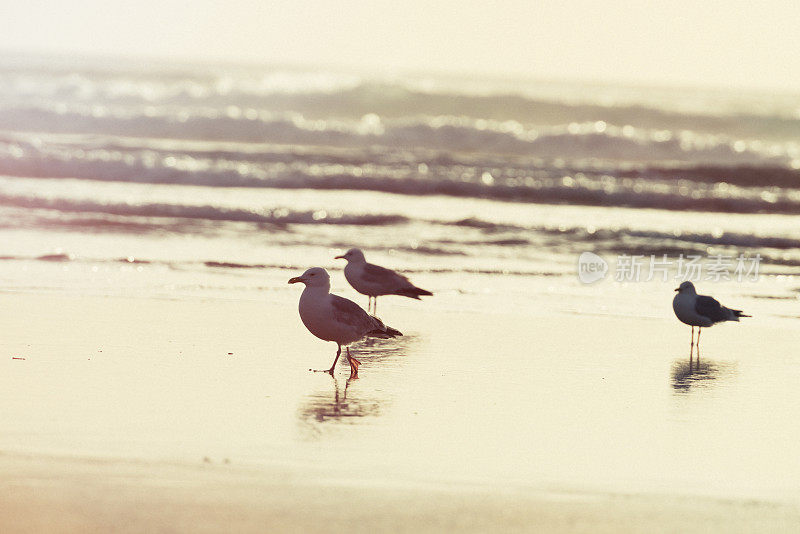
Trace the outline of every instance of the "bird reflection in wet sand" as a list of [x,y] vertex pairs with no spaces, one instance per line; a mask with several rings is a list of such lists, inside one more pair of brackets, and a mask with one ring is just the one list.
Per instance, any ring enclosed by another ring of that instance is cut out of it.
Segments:
[[404,359],[408,354],[409,348],[419,340],[413,333],[399,338],[386,339],[371,337],[366,338],[360,341],[356,346],[359,350],[368,351],[370,355],[369,361],[370,365],[381,361],[383,367],[401,364]]
[[298,411],[298,418],[316,433],[320,433],[319,423],[341,422],[364,417],[375,417],[380,415],[383,403],[380,399],[365,397],[363,391],[350,389],[354,379],[347,379],[342,387],[339,380],[333,375],[330,380],[332,384],[332,388],[327,387],[323,390],[318,391],[307,396]]
[[675,361],[672,368],[672,388],[677,391],[687,392],[693,387],[711,387],[716,379],[728,377],[734,373],[735,365],[728,363],[723,363],[706,360],[700,361],[699,357],[695,360],[688,360],[681,358]]
[[[354,423],[360,419],[381,416],[389,398],[387,394],[382,392],[382,384],[370,380],[366,383],[350,378],[343,383],[333,374],[330,379],[319,382],[325,386],[305,396],[298,409],[297,416],[304,427],[314,435],[320,435],[325,427],[334,428],[331,423]],[[379,362],[384,371],[383,378],[396,372],[407,362],[408,350],[418,339],[413,335],[389,340],[377,338],[368,338],[358,342],[358,347],[369,350],[371,356],[367,364],[371,365]]]

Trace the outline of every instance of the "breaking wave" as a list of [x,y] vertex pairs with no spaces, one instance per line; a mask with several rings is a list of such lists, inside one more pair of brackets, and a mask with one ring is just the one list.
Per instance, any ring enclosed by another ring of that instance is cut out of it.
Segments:
[[[663,162],[735,165],[769,163],[778,166],[788,166],[800,158],[800,120],[795,141],[756,141],[729,134],[711,134],[692,129],[674,130],[633,126],[625,122],[614,123],[599,119],[536,127],[515,119],[501,120],[465,117],[461,115],[411,116],[393,119],[370,113],[356,119],[311,119],[297,112],[278,113],[252,109],[159,109],[149,112],[124,108],[98,108],[95,104],[45,106],[0,107],[0,123],[6,131],[60,134],[273,144],[351,148],[381,146],[390,149],[418,149],[454,152],[503,154],[550,159],[560,158],[569,161],[585,159],[632,162]],[[17,150],[25,150],[25,146],[18,145]]]
[[258,223],[282,225],[295,224],[325,224],[379,226],[399,224],[409,221],[406,217],[398,215],[348,215],[340,212],[314,211],[295,211],[283,208],[276,208],[260,210],[230,209],[207,205],[180,205],[164,203],[133,204],[117,203],[104,203],[87,200],[54,199],[38,197],[4,195],[0,193],[0,206],[18,208],[52,210],[64,213],[99,214],[127,217],[195,219],[194,220]]

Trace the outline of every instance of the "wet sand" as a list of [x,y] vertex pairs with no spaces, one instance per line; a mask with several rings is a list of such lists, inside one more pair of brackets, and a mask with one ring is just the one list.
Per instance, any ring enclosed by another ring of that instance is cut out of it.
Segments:
[[[790,532],[800,524],[796,463],[790,453],[797,437],[788,424],[776,433],[762,417],[769,405],[774,420],[793,420],[792,408],[775,401],[790,388],[797,366],[780,351],[749,357],[767,336],[775,347],[792,344],[797,334],[757,322],[704,333],[708,358],[695,372],[681,359],[688,332],[666,319],[462,312],[442,306],[434,311],[396,301],[383,300],[384,320],[407,331],[400,348],[382,344],[366,347],[359,380],[348,382],[345,364],[334,379],[307,370],[328,365],[334,348],[309,336],[296,317],[295,298],[269,301],[172,300],[4,294],[6,337],[0,342],[3,414],[0,418],[0,529],[4,532],[730,532]],[[606,343],[610,331],[625,344]]]
[[662,495],[634,495],[520,492],[498,487],[452,486],[411,487],[340,481],[316,481],[307,474],[277,470],[250,469],[204,464],[197,465],[2,455],[0,461],[3,482],[1,526],[4,533],[51,532],[300,532],[542,532],[567,533],[684,532],[792,532],[800,523],[800,512],[796,506],[750,501],[736,501]]

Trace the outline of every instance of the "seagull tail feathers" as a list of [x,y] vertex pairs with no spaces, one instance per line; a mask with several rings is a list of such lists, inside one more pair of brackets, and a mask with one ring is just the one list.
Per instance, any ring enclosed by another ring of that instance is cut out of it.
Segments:
[[403,336],[402,332],[391,327],[386,326],[386,333],[393,337]]
[[376,329],[367,333],[366,336],[378,338],[383,339],[388,339],[404,335],[399,331],[390,327],[386,327],[386,330]]
[[739,322],[739,319],[743,317],[752,317],[749,315],[745,314],[740,310],[725,308],[728,313],[728,317],[722,321],[732,321]]
[[375,320],[377,324],[375,329],[365,334],[370,337],[375,337],[384,339],[388,339],[404,335],[400,331],[386,325],[377,317],[370,316]]
[[405,288],[401,290],[396,293],[397,295],[404,296],[415,299],[420,300],[420,296],[431,296],[434,294],[432,292],[419,288],[415,286],[410,286],[412,287]]

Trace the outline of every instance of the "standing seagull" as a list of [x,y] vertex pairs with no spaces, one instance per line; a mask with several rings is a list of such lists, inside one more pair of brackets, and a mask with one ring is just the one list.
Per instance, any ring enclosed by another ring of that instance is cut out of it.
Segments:
[[291,284],[300,282],[306,284],[299,301],[299,313],[302,321],[311,333],[322,340],[336,342],[338,347],[335,359],[330,369],[325,371],[332,375],[341,352],[342,345],[346,346],[346,354],[351,370],[351,378],[356,378],[360,362],[350,355],[348,345],[365,337],[391,338],[403,335],[399,331],[385,325],[378,319],[369,315],[354,302],[330,293],[330,276],[324,268],[315,267],[307,270],[301,276],[292,278],[287,282]]
[[680,321],[692,327],[690,354],[694,345],[694,326],[698,327],[697,345],[698,357],[699,353],[700,334],[702,327],[709,327],[719,322],[732,321],[739,321],[739,317],[751,317],[740,310],[730,309],[722,305],[715,299],[709,296],[698,295],[693,284],[689,281],[685,281],[674,291],[678,292],[673,300],[673,309],[676,316]]
[[433,296],[431,292],[414,286],[406,277],[392,270],[366,262],[363,252],[357,248],[352,248],[343,255],[335,257],[338,259],[344,259],[348,262],[344,270],[345,277],[355,290],[369,297],[368,311],[374,297],[374,303],[371,313],[376,314],[377,297],[383,295],[398,295],[416,299],[422,296]]

